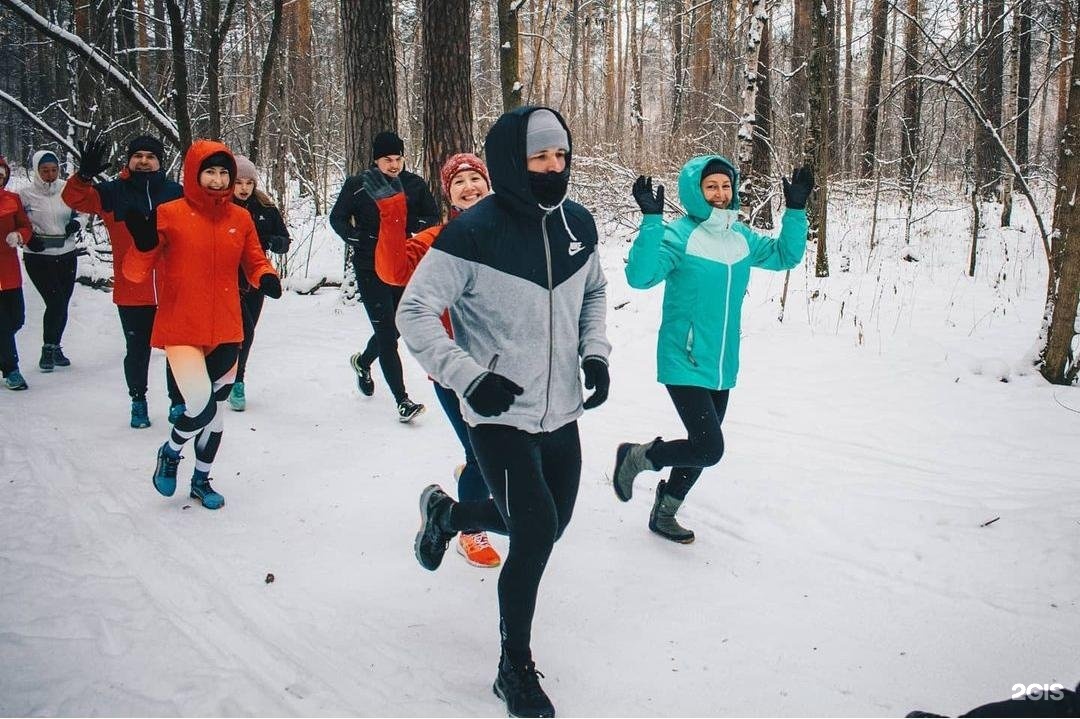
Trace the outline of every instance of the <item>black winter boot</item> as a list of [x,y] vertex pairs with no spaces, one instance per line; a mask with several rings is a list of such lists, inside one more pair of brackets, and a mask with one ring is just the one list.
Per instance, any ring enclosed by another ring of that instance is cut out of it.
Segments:
[[535,669],[535,665],[531,660],[519,666],[512,664],[505,652],[501,657],[498,673],[493,686],[493,693],[505,702],[508,714],[512,717],[555,717],[555,711],[552,703],[539,684],[539,678],[544,675]]
[[695,538],[694,532],[681,526],[675,516],[680,508],[683,501],[666,493],[667,481],[662,481],[657,485],[656,496],[649,520],[649,529],[663,537],[672,541],[685,544],[692,543]]

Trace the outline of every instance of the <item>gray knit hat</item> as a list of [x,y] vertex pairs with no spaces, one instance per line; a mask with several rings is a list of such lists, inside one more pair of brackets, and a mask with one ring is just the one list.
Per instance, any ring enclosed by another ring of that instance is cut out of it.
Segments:
[[237,179],[249,179],[258,183],[257,170],[255,166],[246,156],[236,154],[235,158]]
[[543,150],[551,148],[561,149],[569,152],[569,138],[566,130],[556,115],[549,109],[541,108],[529,113],[526,140],[526,156],[530,156]]

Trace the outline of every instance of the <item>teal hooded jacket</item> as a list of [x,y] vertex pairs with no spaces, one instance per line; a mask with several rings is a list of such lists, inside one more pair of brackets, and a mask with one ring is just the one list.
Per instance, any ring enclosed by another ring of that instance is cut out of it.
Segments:
[[805,210],[785,209],[779,238],[774,239],[756,232],[737,220],[738,196],[734,193],[729,209],[723,210],[709,206],[701,190],[701,173],[710,160],[719,159],[731,169],[733,189],[738,187],[738,170],[724,157],[703,154],[688,161],[679,174],[679,198],[688,215],[666,224],[660,214],[644,216],[624,272],[631,287],[645,290],[665,281],[662,319],[657,346],[658,381],[666,385],[696,386],[711,389],[728,389],[735,386],[738,371],[742,304],[752,266],[779,271],[794,268],[803,259],[808,225]]

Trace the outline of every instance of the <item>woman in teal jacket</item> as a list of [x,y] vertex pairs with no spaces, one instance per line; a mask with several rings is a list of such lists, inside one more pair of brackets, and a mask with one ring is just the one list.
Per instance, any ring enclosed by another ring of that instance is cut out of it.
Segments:
[[631,249],[625,272],[630,286],[645,290],[665,281],[662,321],[657,344],[658,381],[665,385],[689,434],[686,440],[664,441],[659,438],[644,444],[625,443],[618,446],[613,481],[617,497],[624,502],[630,500],[634,479],[642,471],[673,467],[669,481],[659,482],[649,524],[651,530],[675,542],[692,543],[695,534],[678,523],[674,516],[704,467],[718,463],[725,449],[721,426],[738,370],[742,303],[752,267],[786,271],[798,265],[803,256],[807,237],[806,201],[814,185],[811,170],[801,167],[783,185],[786,206],[780,236],[774,239],[758,233],[738,220],[738,171],[732,163],[719,155],[703,155],[688,160],[679,177],[679,196],[687,214],[671,223],[663,222],[663,186],[658,185],[654,195],[651,178],[638,177],[632,192],[644,215],[638,235]]

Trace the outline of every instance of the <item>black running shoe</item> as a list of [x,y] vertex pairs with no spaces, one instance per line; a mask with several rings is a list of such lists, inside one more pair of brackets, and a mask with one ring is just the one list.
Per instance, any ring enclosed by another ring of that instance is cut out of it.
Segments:
[[372,396],[374,392],[375,386],[369,366],[364,365],[361,360],[362,356],[360,352],[353,354],[350,358],[350,364],[357,376],[357,385],[360,392],[366,396]]
[[405,423],[410,422],[425,411],[425,405],[417,403],[406,397],[397,404],[398,413],[400,422]]
[[455,502],[437,485],[433,484],[424,489],[420,497],[421,527],[414,540],[414,553],[419,563],[426,569],[433,571],[439,567],[450,541],[456,536],[456,532],[449,531],[445,526],[449,517],[449,511]]
[[508,714],[512,717],[555,717],[555,710],[550,700],[539,684],[539,677],[545,676],[536,670],[534,662],[530,661],[519,667],[513,666],[504,654],[500,662],[499,669],[493,688],[494,694],[505,702]]

